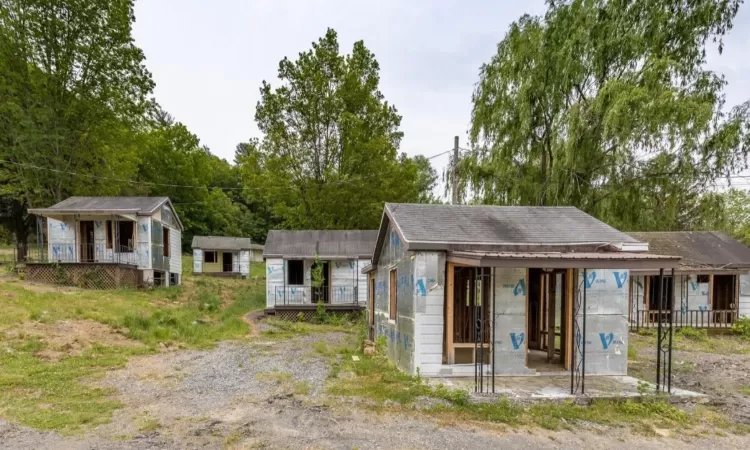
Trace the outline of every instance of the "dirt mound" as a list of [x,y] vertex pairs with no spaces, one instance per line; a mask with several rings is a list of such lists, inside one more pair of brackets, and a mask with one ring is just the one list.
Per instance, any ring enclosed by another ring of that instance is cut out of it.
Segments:
[[35,355],[46,359],[57,360],[64,356],[79,356],[96,344],[108,346],[123,346],[132,347],[143,346],[140,342],[129,339],[125,336],[126,330],[116,330],[104,324],[88,320],[62,320],[54,323],[26,322],[19,328],[7,331],[6,336],[11,338],[16,337],[37,337],[46,343],[47,347]]

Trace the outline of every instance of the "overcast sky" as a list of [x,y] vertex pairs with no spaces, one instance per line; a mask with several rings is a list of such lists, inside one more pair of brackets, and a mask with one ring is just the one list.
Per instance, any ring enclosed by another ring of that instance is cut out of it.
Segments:
[[[542,14],[545,9],[543,0],[512,1],[392,0],[367,1],[308,0],[136,0],[135,42],[145,52],[147,66],[156,81],[155,97],[160,104],[194,133],[216,154],[232,162],[235,144],[260,135],[254,121],[254,113],[262,80],[268,80],[276,87],[278,62],[285,56],[295,59],[331,27],[337,31],[342,52],[350,53],[353,42],[361,39],[375,55],[381,67],[381,89],[387,100],[396,106],[403,117],[401,151],[429,156],[451,149],[454,135],[460,136],[462,146],[466,146],[466,133],[470,119],[471,95],[480,65],[490,59],[510,23],[525,13]],[[750,97],[750,4],[741,7],[733,29],[726,39],[723,56],[710,51],[710,68],[726,75],[729,85],[726,90],[728,105],[741,103]],[[447,165],[448,155],[432,160],[439,172]]]

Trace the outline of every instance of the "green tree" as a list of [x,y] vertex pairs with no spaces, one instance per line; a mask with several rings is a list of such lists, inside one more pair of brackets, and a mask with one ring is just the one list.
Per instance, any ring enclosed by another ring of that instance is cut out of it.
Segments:
[[417,167],[411,159],[397,153],[402,134],[399,130],[401,118],[379,90],[379,66],[374,56],[361,41],[355,43],[350,55],[340,55],[336,32],[330,28],[324,37],[312,44],[312,49],[301,53],[295,62],[285,58],[279,64],[278,76],[282,84],[275,88],[264,81],[260,89],[261,99],[258,103],[255,119],[264,136],[257,149],[256,163],[261,173],[244,172],[247,177],[263,178],[251,184],[264,187],[264,194],[283,227],[324,229],[347,228],[373,228],[379,225],[384,201],[416,201],[419,195]]
[[22,212],[22,218],[14,216],[18,239],[25,242],[30,224],[25,212],[28,206],[46,206],[74,194],[117,194],[123,185],[114,179],[130,178],[135,172],[137,165],[137,134],[154,84],[143,64],[144,55],[133,43],[131,29],[134,18],[132,0],[0,0],[0,152],[1,201]]
[[429,159],[422,155],[418,155],[412,158],[412,159],[417,168],[418,180],[418,188],[419,196],[417,202],[420,203],[441,203],[440,199],[435,193],[437,186],[438,175],[436,171],[432,166]]
[[639,230],[689,229],[699,226],[709,190],[715,180],[745,168],[750,141],[748,137],[748,103],[740,105],[725,114],[723,77],[706,69],[705,44],[716,41],[722,50],[721,36],[730,28],[741,2],[737,0],[658,1],[648,0],[571,0],[549,2],[545,17],[523,16],[511,26],[492,60],[483,66],[474,95],[470,139],[477,149],[459,163],[459,180],[462,196],[484,203],[535,205],[574,205],[621,229]]

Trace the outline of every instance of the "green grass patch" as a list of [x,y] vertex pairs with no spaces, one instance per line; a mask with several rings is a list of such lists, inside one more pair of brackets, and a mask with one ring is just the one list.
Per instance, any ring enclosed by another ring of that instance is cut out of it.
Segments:
[[288,339],[297,336],[303,336],[317,333],[340,332],[350,334],[356,333],[357,329],[351,322],[346,322],[334,325],[330,324],[316,324],[304,322],[293,322],[271,318],[267,318],[262,322],[269,327],[262,332],[263,336],[270,339]]
[[44,337],[30,338],[18,333],[0,333],[0,416],[33,427],[72,433],[109,421],[113,411],[121,406],[107,391],[93,387],[88,380],[103,376],[106,371],[123,367],[131,356],[155,351],[162,342],[193,348],[206,348],[222,340],[245,337],[249,329],[242,316],[248,312],[266,306],[262,283],[247,280],[201,279],[185,278],[185,286],[147,290],[88,291],[77,289],[57,290],[4,281],[0,282],[0,329],[12,330],[27,321],[50,323],[69,319],[98,321],[120,330],[126,330],[125,335],[147,346],[105,346],[95,343],[80,356],[64,356],[57,361],[39,358],[36,354],[46,348]]
[[738,389],[739,392],[744,395],[750,397],[750,386],[740,386]]

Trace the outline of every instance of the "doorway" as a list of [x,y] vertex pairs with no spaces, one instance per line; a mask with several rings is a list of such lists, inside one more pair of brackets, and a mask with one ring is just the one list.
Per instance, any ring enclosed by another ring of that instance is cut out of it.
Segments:
[[[321,262],[314,262],[312,268],[313,276],[318,270],[322,280],[321,286],[312,286],[311,290],[313,303],[319,303],[317,302],[330,303],[330,278],[329,273],[330,269],[330,265],[328,261]],[[312,282],[315,283],[314,279]]]
[[570,298],[568,286],[569,282],[568,269],[529,269],[529,289],[527,323],[529,338],[527,367],[544,371],[557,371],[565,368],[567,357],[567,345],[569,337],[569,308]]
[[95,260],[94,249],[94,221],[79,221],[80,237],[80,248],[81,262],[92,262]]
[[368,305],[369,339],[374,341],[374,314],[375,284],[375,280],[373,275],[369,275],[368,298]]
[[223,252],[222,255],[222,271],[225,272],[232,272],[233,270],[233,254],[230,252]]
[[486,364],[490,363],[490,340],[492,323],[491,318],[491,269],[478,267],[455,267],[453,277],[452,334],[453,358],[454,364],[474,364],[480,362]]
[[736,297],[737,293],[736,284],[736,275],[713,275],[713,281],[711,302],[711,306],[713,313],[715,322],[729,324],[733,323],[734,315],[736,308]]

